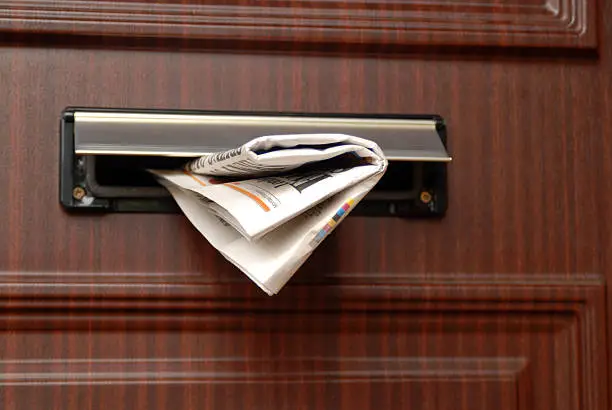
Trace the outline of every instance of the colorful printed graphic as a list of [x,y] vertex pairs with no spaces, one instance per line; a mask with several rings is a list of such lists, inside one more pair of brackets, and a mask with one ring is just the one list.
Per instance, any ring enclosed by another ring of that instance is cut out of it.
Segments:
[[310,242],[310,246],[313,248],[319,244],[327,235],[341,220],[349,211],[353,207],[354,203],[354,199],[350,198],[336,213],[324,226]]
[[189,171],[185,169],[184,168],[183,173],[190,177],[199,184],[203,186],[206,186],[206,183],[196,176],[194,175]]
[[206,176],[207,182],[204,181],[199,177],[195,175],[190,171],[186,169],[183,169],[183,173],[190,177],[195,181],[201,185],[203,186],[207,186],[207,184],[214,185],[223,184],[227,182],[227,181],[222,179],[218,179],[214,177]]
[[266,203],[260,198],[256,195],[245,189],[239,186],[240,182],[233,182],[224,184],[224,186],[232,189],[246,196],[252,200],[260,206],[265,212],[269,212],[271,210]]
[[[244,188],[237,186],[241,183],[237,182],[228,182],[212,177],[207,180],[208,184],[214,185],[221,184],[238,192],[248,197],[257,203],[265,212],[269,212],[270,208],[259,197]],[[199,184],[203,186],[207,186],[207,184],[201,179],[188,170],[184,169],[182,172],[190,177]]]

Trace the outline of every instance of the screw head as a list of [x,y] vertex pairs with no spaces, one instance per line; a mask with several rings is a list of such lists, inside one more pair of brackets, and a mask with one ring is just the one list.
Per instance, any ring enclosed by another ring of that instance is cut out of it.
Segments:
[[74,186],[72,193],[73,198],[80,201],[81,200],[86,196],[86,192],[85,189],[79,186],[75,187]]
[[427,204],[431,202],[433,198],[431,194],[429,192],[425,191],[423,191],[422,193],[421,191],[420,198],[421,202]]

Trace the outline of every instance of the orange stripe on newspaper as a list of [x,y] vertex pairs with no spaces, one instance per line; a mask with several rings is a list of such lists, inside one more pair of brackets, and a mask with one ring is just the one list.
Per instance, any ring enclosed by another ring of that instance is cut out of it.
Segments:
[[201,185],[204,186],[206,186],[206,184],[201,180],[195,176],[189,171],[187,170],[183,170],[183,172]]
[[239,192],[248,197],[254,201],[266,212],[270,211],[270,209],[259,197],[248,191],[236,185],[236,183],[226,183],[225,186],[235,190],[235,191]]

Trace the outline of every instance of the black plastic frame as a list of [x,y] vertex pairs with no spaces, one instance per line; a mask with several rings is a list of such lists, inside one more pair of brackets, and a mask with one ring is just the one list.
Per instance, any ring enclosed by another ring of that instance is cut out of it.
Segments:
[[[417,120],[431,120],[435,122],[438,134],[442,142],[447,149],[447,130],[443,118],[437,115],[337,114],[324,113],[274,112],[247,112],[141,109],[85,108],[68,107],[62,113],[60,123],[60,171],[59,198],[62,205],[67,211],[74,212],[83,211],[108,213],[109,212],[173,213],[181,212],[171,196],[129,198],[115,197],[102,198],[91,195],[92,191],[98,191],[104,187],[96,186],[96,181],[88,172],[93,168],[87,164],[87,158],[75,155],[74,112],[110,112],[207,115],[237,115],[292,116],[335,118],[390,119]],[[374,199],[374,190],[364,198],[351,214],[365,216],[395,216],[411,218],[434,217],[441,217],[445,215],[448,205],[447,174],[447,162],[412,162],[413,167],[421,167],[421,177],[417,184],[417,194],[409,200],[386,200]],[[78,186],[84,190],[85,196],[80,200],[75,199],[73,192]],[[422,191],[431,194],[431,201],[425,202],[420,199]]]

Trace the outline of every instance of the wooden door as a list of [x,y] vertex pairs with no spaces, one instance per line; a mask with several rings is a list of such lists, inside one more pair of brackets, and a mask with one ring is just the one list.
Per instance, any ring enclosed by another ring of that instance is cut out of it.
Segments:
[[[591,410],[608,408],[607,272],[612,266],[612,142],[612,22],[612,3],[598,0],[389,1],[165,0],[0,0],[0,191],[0,407],[4,409],[401,409],[437,410],[520,409]],[[63,212],[58,201],[58,116],[65,106],[370,113],[439,114],[446,118],[453,162],[449,169],[449,210],[443,220],[348,217],[277,297],[268,297],[205,242],[183,216],[114,214],[76,217]]]

